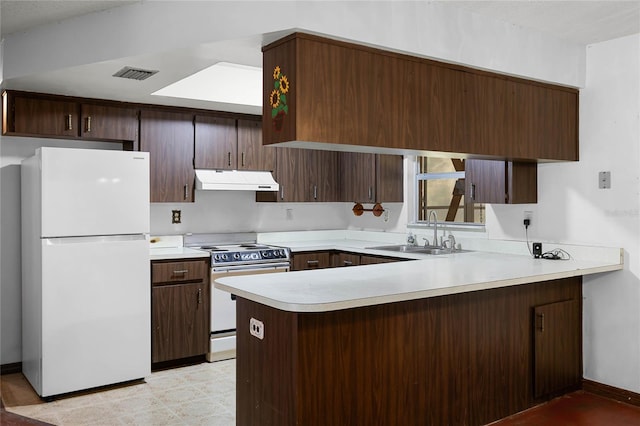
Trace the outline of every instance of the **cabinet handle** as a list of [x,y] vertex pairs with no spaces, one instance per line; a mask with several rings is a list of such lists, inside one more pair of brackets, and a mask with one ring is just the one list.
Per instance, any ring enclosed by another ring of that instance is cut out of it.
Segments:
[[319,260],[307,260],[307,264],[308,266],[319,265]]
[[185,201],[187,198],[188,200],[189,194],[188,184],[185,184],[184,187],[184,197]]
[[87,116],[85,120],[86,121],[85,126],[85,132],[90,133],[91,131],[91,116]]
[[352,266],[353,264],[353,262],[348,260],[344,260],[344,265],[347,266]]
[[188,270],[184,269],[186,270],[177,270],[173,271],[173,274],[178,275],[178,274],[183,275],[188,273]]
[[66,130],[73,130],[72,123],[72,114],[68,114],[66,117]]
[[317,185],[314,185],[313,194],[313,199],[316,200],[317,200]]
[[282,184],[280,184],[280,196],[281,200],[284,200],[284,185]]
[[245,154],[243,151],[241,154],[241,166],[244,167],[245,167]]
[[228,166],[231,166],[231,152],[228,152]]
[[373,193],[371,185],[368,189],[368,199],[371,200],[373,199]]
[[200,304],[202,303],[202,290],[200,287],[198,290],[197,299],[197,303]]
[[476,196],[476,186],[475,184],[471,184],[471,199],[474,200],[475,200]]
[[544,314],[537,314],[536,316],[539,321],[539,325],[538,328],[540,332],[544,332]]

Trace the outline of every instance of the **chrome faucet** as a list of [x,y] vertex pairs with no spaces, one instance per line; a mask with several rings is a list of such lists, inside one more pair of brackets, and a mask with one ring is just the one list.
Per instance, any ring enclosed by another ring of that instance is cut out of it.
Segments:
[[437,215],[435,211],[431,210],[428,217],[428,221],[427,224],[430,225],[432,224],[432,217],[434,218],[433,223],[434,230],[432,246],[437,246],[438,244],[437,229]]

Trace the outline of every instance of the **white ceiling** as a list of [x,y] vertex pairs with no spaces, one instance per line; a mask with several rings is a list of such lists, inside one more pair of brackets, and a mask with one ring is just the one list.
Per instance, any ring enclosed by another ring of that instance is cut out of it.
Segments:
[[551,35],[555,37],[586,45],[616,38],[640,32],[640,1],[448,1],[452,5],[476,13],[488,16],[520,26],[534,29]]
[[[250,39],[239,39],[209,44],[166,54],[135,58],[135,64],[127,62],[132,58],[85,65],[55,72],[12,79],[8,87],[12,89],[25,90],[109,99],[113,99],[114,93],[118,93],[118,100],[135,102],[152,103],[260,114],[262,108],[164,97],[158,98],[148,94],[219,61],[224,61],[256,66],[261,66],[261,46],[264,41],[263,37],[257,36]],[[447,0],[450,6],[543,32],[555,37],[586,45],[640,32],[640,0],[633,1],[468,1]],[[150,0],[118,0],[96,1],[60,0],[0,0],[1,36],[91,13]],[[129,90],[122,91],[122,84],[109,77],[123,66],[132,66],[153,69],[162,69],[161,73],[146,81],[132,83]],[[87,84],[78,84],[81,80]]]
[[[441,0],[459,8],[483,15],[490,16],[513,24],[538,30],[560,38],[583,44],[590,44],[640,32],[640,1],[629,0],[623,1],[531,1],[527,0],[513,1],[475,1]],[[134,3],[139,3],[145,0],[0,0],[1,20],[0,28],[2,37],[15,32],[25,31],[38,26],[94,12],[102,11]]]
[[42,0],[38,1],[24,0],[0,0],[0,5],[1,21],[0,26],[2,38],[11,33],[25,31],[38,26],[55,22],[62,20],[129,4],[140,2],[140,0],[77,0],[70,1],[56,0]]

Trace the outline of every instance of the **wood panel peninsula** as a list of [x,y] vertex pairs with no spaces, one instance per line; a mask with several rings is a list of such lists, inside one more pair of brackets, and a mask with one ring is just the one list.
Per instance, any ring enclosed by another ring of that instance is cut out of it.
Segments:
[[[582,276],[622,269],[622,261],[615,248],[612,256],[599,260],[548,261],[520,255],[479,252],[458,253],[441,256],[413,255],[414,261],[218,279],[214,286],[237,295],[237,425],[482,425],[515,413],[558,395],[582,387]],[[361,250],[365,254],[385,254],[374,250]]]

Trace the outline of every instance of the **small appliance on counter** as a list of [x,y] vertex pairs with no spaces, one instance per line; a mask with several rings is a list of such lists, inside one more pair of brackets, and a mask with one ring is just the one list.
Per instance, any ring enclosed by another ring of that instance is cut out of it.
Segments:
[[227,292],[215,288],[214,280],[221,277],[258,274],[288,272],[290,267],[290,252],[288,248],[259,244],[255,233],[222,233],[218,234],[187,234],[184,238],[184,246],[191,248],[208,251],[211,256],[211,283],[212,287],[211,320],[211,334],[210,351],[207,355],[207,360],[211,362],[235,357],[236,349],[236,311],[235,296]]
[[35,156],[22,161],[22,371],[39,396],[46,397],[143,378],[149,375],[151,370],[149,233],[150,227],[149,153],[142,152],[42,147],[37,150]]

